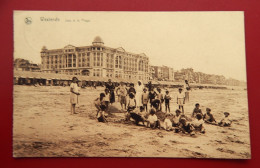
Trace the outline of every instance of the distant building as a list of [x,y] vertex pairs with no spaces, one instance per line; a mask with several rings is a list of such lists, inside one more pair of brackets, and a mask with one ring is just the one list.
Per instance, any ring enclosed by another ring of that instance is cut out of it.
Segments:
[[113,48],[105,46],[103,41],[98,35],[91,44],[93,45],[78,47],[72,45],[68,45],[63,48],[57,49],[53,49],[49,50],[45,47],[42,48],[41,55],[42,64],[41,71],[49,73],[60,73],[74,75],[96,76],[101,77],[111,77],[129,79],[149,80],[149,59],[144,53],[140,54],[136,54],[131,52],[126,51],[121,47],[117,48]]
[[174,79],[174,72],[173,68],[172,68],[165,66],[152,66],[153,72],[154,72],[153,77],[153,78],[158,80],[173,81]]
[[18,58],[14,60],[14,68],[15,70],[26,71],[40,71],[40,66],[38,64],[30,63],[29,60]]

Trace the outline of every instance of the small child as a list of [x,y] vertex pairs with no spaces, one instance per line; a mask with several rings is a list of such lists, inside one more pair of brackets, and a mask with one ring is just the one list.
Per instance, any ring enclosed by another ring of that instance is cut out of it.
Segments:
[[200,104],[198,103],[196,103],[195,106],[194,111],[193,109],[192,117],[196,117],[197,114],[201,114],[203,117],[203,114],[200,108]]
[[216,122],[216,121],[212,114],[211,113],[211,109],[210,108],[206,108],[206,114],[203,115],[203,120],[207,123],[215,124]]
[[106,117],[105,119],[105,114],[106,106],[105,105],[101,105],[100,108],[102,110],[98,111],[97,116],[98,121],[101,122],[105,122],[103,123],[107,122]]
[[149,127],[153,129],[157,128],[159,125],[158,119],[156,115],[155,116],[155,111],[156,110],[152,109],[150,110],[150,114],[147,120],[147,127]]
[[205,133],[205,129],[203,123],[204,125],[204,122],[202,118],[203,118],[201,114],[199,112],[196,116],[196,119],[192,122],[193,128],[194,126],[195,130],[202,132],[200,133]]
[[179,105],[179,109],[182,109],[182,113],[184,113],[185,96],[183,91],[182,93],[182,88],[179,88],[179,91],[177,95],[177,104]]
[[157,95],[157,99],[160,101],[159,106],[160,112],[162,109],[162,104],[164,100],[163,95],[161,92],[161,89],[159,88],[157,88],[158,94]]
[[229,117],[230,113],[226,112],[224,112],[225,117],[217,124],[220,126],[226,127],[231,126],[232,121],[229,119]]
[[165,96],[164,95],[165,108],[166,114],[167,112],[167,108],[170,113],[170,105],[171,95],[170,97],[169,92],[167,89]]
[[143,90],[142,96],[142,100],[141,98],[143,106],[145,109],[147,113],[147,106],[149,98],[149,93],[148,95],[147,90],[145,87]]

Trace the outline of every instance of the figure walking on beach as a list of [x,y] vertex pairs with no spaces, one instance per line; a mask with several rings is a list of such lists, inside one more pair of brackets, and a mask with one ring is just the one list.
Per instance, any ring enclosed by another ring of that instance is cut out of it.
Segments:
[[78,102],[78,95],[80,95],[79,91],[78,82],[77,84],[78,80],[77,77],[73,77],[72,80],[72,82],[70,86],[70,93],[71,91],[70,96],[71,110],[71,114],[75,114],[75,109],[76,105]]
[[106,83],[106,87],[109,91],[110,95],[110,102],[112,105],[115,101],[115,96],[114,92],[115,88],[114,84],[111,82],[111,79],[109,79],[107,85]]
[[136,93],[135,97],[136,101],[136,105],[139,109],[141,105],[142,107],[142,95],[144,87],[141,81],[139,80],[136,85],[135,87]]

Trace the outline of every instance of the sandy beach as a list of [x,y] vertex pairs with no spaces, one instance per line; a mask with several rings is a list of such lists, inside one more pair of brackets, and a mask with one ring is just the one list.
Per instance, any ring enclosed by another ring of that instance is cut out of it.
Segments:
[[[205,125],[206,129],[206,133],[193,136],[156,129],[154,130],[141,126],[136,126],[133,124],[127,124],[122,121],[124,117],[124,113],[120,112],[120,105],[117,101],[110,109],[113,113],[107,117],[109,123],[100,123],[95,119],[96,111],[93,102],[105,88],[99,87],[95,89],[88,88],[80,90],[79,103],[76,108],[77,114],[70,115],[70,97],[69,87],[49,86],[39,86],[41,87],[15,85],[13,95],[14,104],[13,117],[13,156],[16,157],[160,157],[225,158],[235,158],[247,159],[251,157],[250,146],[247,95],[247,91],[242,89],[228,90],[204,89],[193,90],[190,93],[190,102],[185,104],[185,114],[190,117],[195,103],[199,103],[204,114],[206,107],[211,108],[213,114],[218,121],[224,117],[223,112],[228,111],[233,122],[231,127],[220,127],[212,125]],[[173,98],[170,105],[172,112],[176,110],[177,106],[175,98],[177,90],[169,90]]]

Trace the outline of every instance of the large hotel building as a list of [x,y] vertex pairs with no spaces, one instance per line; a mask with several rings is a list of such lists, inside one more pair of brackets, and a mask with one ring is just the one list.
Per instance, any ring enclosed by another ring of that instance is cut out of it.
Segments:
[[105,46],[103,41],[98,35],[94,40],[90,46],[77,47],[70,45],[65,46],[64,48],[58,49],[53,49],[49,50],[45,47],[42,48],[41,55],[41,62],[42,64],[41,69],[43,72],[54,73],[60,73],[74,75],[96,76],[99,77],[109,77],[129,79],[148,80],[149,78],[149,58],[144,54],[136,54],[129,52],[125,51],[122,47],[118,48],[112,48]]

